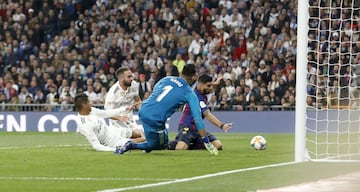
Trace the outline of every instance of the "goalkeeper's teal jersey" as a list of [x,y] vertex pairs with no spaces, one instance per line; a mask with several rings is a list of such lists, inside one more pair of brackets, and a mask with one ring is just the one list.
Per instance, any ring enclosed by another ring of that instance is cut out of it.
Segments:
[[160,80],[155,86],[152,93],[149,98],[143,101],[142,105],[139,111],[139,115],[140,119],[148,124],[153,125],[156,127],[161,124],[165,124],[168,118],[175,112],[183,105],[188,102],[190,110],[195,122],[197,129],[204,129],[204,124],[202,118],[198,99],[194,92],[187,82],[183,78],[179,77],[172,76],[168,76]]

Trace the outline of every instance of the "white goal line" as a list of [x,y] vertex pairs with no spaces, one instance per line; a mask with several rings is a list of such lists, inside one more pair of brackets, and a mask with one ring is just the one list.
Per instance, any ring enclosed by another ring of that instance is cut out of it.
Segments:
[[146,188],[159,186],[172,184],[176,183],[187,182],[197,180],[204,179],[212,177],[230,174],[249,171],[275,167],[290,165],[298,163],[299,162],[292,161],[294,162],[288,162],[276,164],[274,164],[262,166],[247,168],[234,170],[221,172],[210,174],[192,177],[188,178],[178,179],[167,181],[149,184],[134,186],[122,188],[108,189],[97,191],[98,192],[117,192],[129,190]]
[[19,149],[32,148],[57,148],[74,147],[78,147],[91,146],[88,144],[77,144],[75,145],[42,145],[26,146],[8,146],[0,147],[0,150]]
[[176,180],[176,178],[171,178],[173,179],[167,178],[93,178],[89,177],[85,178],[81,177],[12,177],[0,176],[0,180],[57,180],[76,181],[119,181],[123,180],[132,181],[167,181]]

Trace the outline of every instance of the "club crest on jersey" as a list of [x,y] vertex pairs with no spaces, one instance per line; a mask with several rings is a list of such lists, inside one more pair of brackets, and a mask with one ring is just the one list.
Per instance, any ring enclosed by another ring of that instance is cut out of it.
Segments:
[[188,134],[186,133],[190,130],[189,129],[188,127],[184,127],[183,130],[183,134]]

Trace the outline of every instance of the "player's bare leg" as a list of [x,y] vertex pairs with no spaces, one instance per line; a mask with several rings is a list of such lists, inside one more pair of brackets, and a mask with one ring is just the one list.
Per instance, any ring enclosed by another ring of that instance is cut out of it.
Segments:
[[134,129],[132,132],[131,138],[134,143],[138,143],[143,142],[146,140],[145,137],[144,132],[140,129]]
[[178,141],[176,146],[175,149],[176,150],[187,150],[189,147],[186,143],[182,141]]
[[222,150],[222,142],[221,144],[220,140],[215,140],[211,142],[215,148],[219,149],[217,150]]

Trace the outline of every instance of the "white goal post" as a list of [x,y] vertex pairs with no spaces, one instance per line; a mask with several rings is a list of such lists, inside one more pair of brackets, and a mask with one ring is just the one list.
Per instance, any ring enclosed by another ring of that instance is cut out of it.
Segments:
[[295,123],[295,162],[301,162],[309,160],[314,161],[360,161],[360,7],[360,0],[298,0],[298,7],[297,50],[296,69],[296,100]]

